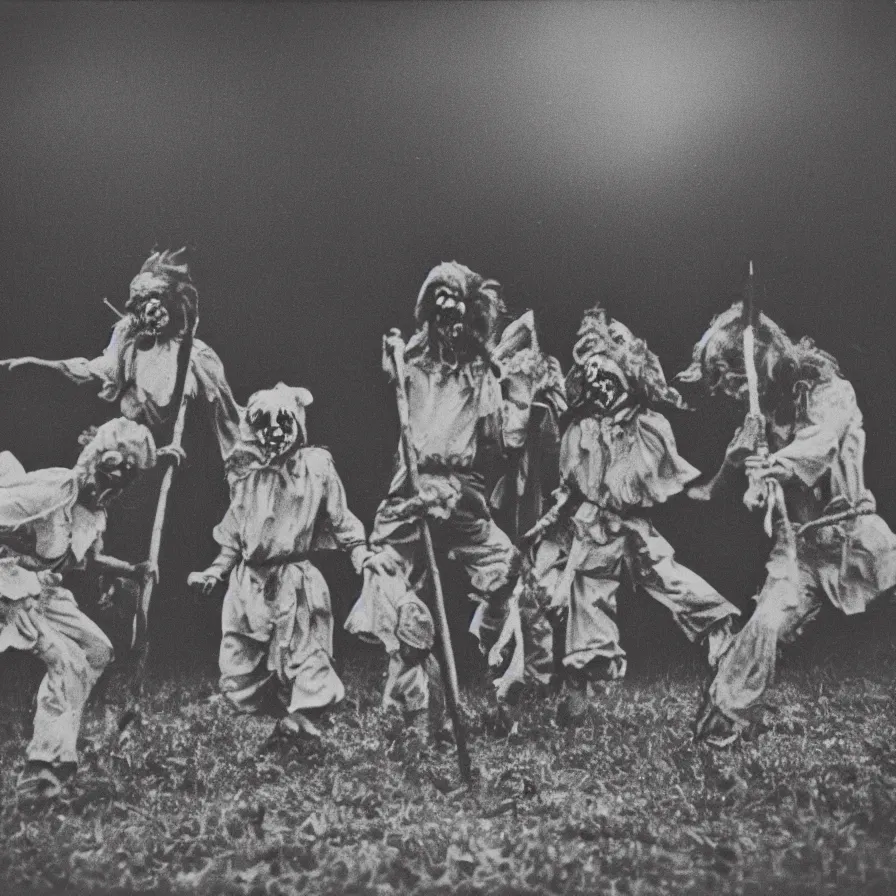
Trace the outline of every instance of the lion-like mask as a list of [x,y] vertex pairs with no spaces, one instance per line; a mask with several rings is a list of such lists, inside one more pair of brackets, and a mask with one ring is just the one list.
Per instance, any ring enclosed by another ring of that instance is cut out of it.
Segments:
[[458,262],[445,262],[432,269],[423,283],[417,299],[415,315],[419,326],[427,328],[427,348],[432,355],[447,362],[461,364],[493,348],[499,319],[504,312],[504,306],[500,296],[500,284],[494,280],[487,280]]
[[133,318],[133,326],[138,336],[148,340],[166,341],[183,335],[191,329],[198,313],[198,295],[185,258],[186,248],[174,252],[169,250],[152,253],[131,283],[126,309]]
[[[738,400],[745,400],[748,392],[743,346],[744,325],[742,301],[738,300],[728,310],[716,316],[693,350],[691,365],[675,377],[677,381],[691,384],[702,383],[711,394],[721,393]],[[782,329],[764,314],[760,314],[754,328],[755,358],[760,391],[764,391],[775,378],[782,361],[795,356],[795,347]]]
[[687,408],[681,395],[667,383],[658,358],[648,349],[645,341],[634,336],[630,329],[619,321],[610,317],[604,308],[596,306],[585,313],[573,352],[574,364],[567,378],[567,394],[571,405],[583,409],[592,409],[600,415],[610,414],[628,405],[641,402],[653,405],[665,405],[680,409]]
[[89,430],[83,434],[80,440],[84,446],[76,465],[80,482],[79,495],[83,504],[94,509],[105,507],[137,479],[141,471],[150,469],[156,464],[156,446],[151,433],[145,426],[125,418],[117,418],[105,423],[96,430]]

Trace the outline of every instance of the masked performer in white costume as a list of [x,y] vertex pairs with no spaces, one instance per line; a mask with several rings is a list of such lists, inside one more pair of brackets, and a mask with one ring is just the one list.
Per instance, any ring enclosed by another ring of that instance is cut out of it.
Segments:
[[[792,642],[827,599],[848,615],[861,613],[876,596],[896,584],[896,538],[877,512],[874,497],[864,484],[865,432],[854,389],[841,374],[836,360],[806,337],[795,345],[777,324],[763,314],[753,328],[760,417],[749,416],[730,444],[723,467],[709,485],[694,489],[692,497],[708,499],[722,492],[746,468],[753,482],[744,499],[748,506],[766,505],[775,538],[765,580],[754,612],[722,660],[699,713],[696,735],[720,747],[733,742],[752,720],[756,707],[773,681],[778,644]],[[716,318],[694,349],[693,363],[678,380],[706,385],[710,390],[746,404],[748,393],[743,344],[744,324],[741,301]]]
[[170,427],[178,411],[174,400],[179,391],[178,374],[188,369],[181,353],[192,351],[191,362],[183,385],[187,398],[201,396],[211,421],[226,468],[239,436],[239,409],[230,390],[220,358],[207,344],[192,337],[198,314],[198,296],[183,250],[152,253],[131,283],[124,314],[113,329],[109,345],[99,357],[91,359],[46,360],[28,356],[0,362],[0,366],[10,369],[29,364],[57,370],[76,384],[98,384],[102,400],[119,403],[121,415],[148,425],[155,433],[161,425]]
[[[678,455],[672,428],[660,409],[685,407],[680,394],[667,384],[658,360],[641,339],[599,307],[586,312],[573,353],[575,363],[567,378],[568,412],[560,452],[560,486],[556,506],[545,519],[544,536],[530,551],[524,583],[525,602],[536,604],[563,631],[565,695],[558,708],[558,722],[577,725],[589,711],[588,686],[601,690],[604,683],[622,679],[627,667],[616,620],[618,595],[624,570],[635,586],[669,609],[678,627],[692,641],[704,641],[713,664],[731,640],[731,623],[738,610],[695,573],[675,561],[673,548],[645,515],[646,510],[682,492],[688,483],[699,477],[699,471]],[[542,651],[549,653],[552,641],[546,638]]]
[[[508,326],[498,339],[504,309],[497,282],[485,279],[457,262],[440,264],[430,272],[420,290],[416,305],[417,330],[404,351],[410,428],[420,474],[420,494],[411,496],[404,454],[400,449],[389,493],[378,509],[370,544],[383,550],[395,561],[397,576],[367,575],[361,597],[346,622],[347,631],[383,644],[391,656],[383,704],[403,710],[407,722],[427,738],[430,732],[430,685],[435,677],[430,651],[433,645],[433,621],[426,601],[429,585],[418,521],[423,513],[431,525],[437,555],[457,561],[469,582],[470,596],[481,605],[471,626],[484,651],[494,644],[504,623],[514,585],[516,549],[491,517],[484,476],[502,463],[506,448],[521,450],[528,427],[530,406],[539,375],[533,366],[543,360],[539,352],[532,355],[531,364],[522,363],[525,349],[535,344],[531,313]],[[385,340],[384,368],[392,375],[390,340],[401,349],[400,335],[395,332]]]
[[391,571],[391,563],[368,549],[363,525],[348,508],[345,491],[328,449],[307,444],[306,410],[313,398],[305,388],[292,388],[282,384],[251,396],[244,415],[231,478],[231,507],[213,533],[221,552],[209,568],[190,576],[190,585],[208,594],[219,581],[229,581],[222,612],[222,639],[219,658],[221,690],[240,711],[255,712],[263,709],[272,691],[284,713],[279,728],[289,734],[317,737],[321,734],[309,716],[342,700],[345,690],[332,665],[333,622],[329,590],[321,573],[309,560],[310,551],[336,547],[349,552],[355,570]]
[[48,668],[38,693],[33,736],[27,750],[27,763],[18,786],[24,798],[54,797],[77,767],[76,746],[83,709],[90,693],[112,656],[112,646],[103,632],[80,611],[71,592],[62,586],[62,573],[88,564],[139,579],[157,573],[146,564],[130,564],[102,554],[108,505],[143,471],[155,466],[157,453],[151,433],[145,426],[120,417],[102,425],[88,440],[74,469],[50,468],[27,473],[10,452],[0,453],[0,652],[11,648],[33,652]]

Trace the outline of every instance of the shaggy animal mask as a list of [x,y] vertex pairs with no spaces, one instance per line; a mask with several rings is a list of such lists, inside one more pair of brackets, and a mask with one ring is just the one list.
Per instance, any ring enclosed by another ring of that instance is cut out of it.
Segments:
[[652,406],[665,406],[681,409],[688,408],[678,391],[667,384],[658,356],[649,350],[645,341],[636,337],[625,325],[609,316],[604,308],[596,306],[586,312],[578,332],[578,339],[573,350],[574,365],[567,377],[567,395],[571,406],[594,405],[599,412],[606,413],[623,406],[627,394],[637,401]]
[[426,345],[429,352],[445,361],[462,363],[494,347],[499,321],[505,310],[500,295],[500,284],[494,280],[487,280],[466,267],[456,262],[445,262],[431,269],[418,294],[415,315],[418,326],[426,331]]
[[193,283],[186,258],[186,247],[176,251],[153,252],[143,265],[140,271],[130,284],[130,293],[126,308],[133,318],[133,325],[137,333],[146,339],[165,341],[184,334],[192,329],[198,314],[198,293]]
[[89,506],[96,508],[106,506],[137,478],[140,472],[154,467],[156,463],[156,446],[148,427],[125,418],[117,418],[105,423],[97,429],[85,432],[79,440],[84,446],[75,467],[79,477],[81,500]]
[[[742,399],[747,396],[747,382],[744,362],[743,341],[744,326],[742,301],[738,300],[728,310],[716,316],[693,350],[691,366],[676,376],[677,381],[690,384],[703,383],[712,395],[720,391],[733,398]],[[796,348],[781,328],[764,314],[760,314],[754,327],[755,361],[761,391],[775,379],[782,361],[795,363]]]

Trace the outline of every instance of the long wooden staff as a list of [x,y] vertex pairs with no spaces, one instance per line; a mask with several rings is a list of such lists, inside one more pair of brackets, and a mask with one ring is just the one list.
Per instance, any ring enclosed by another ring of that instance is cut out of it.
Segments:
[[[149,650],[148,627],[149,611],[155,582],[149,577],[143,584],[133,625],[131,647],[137,654],[131,684],[132,695],[135,701],[142,691]],[[178,410],[169,447],[180,448],[182,443],[189,397],[186,387],[191,368],[195,335],[198,324],[198,314],[187,336],[189,344],[182,353],[174,392],[178,403]],[[167,509],[168,498],[176,468],[172,464],[166,470],[161,483],[149,548],[148,562],[157,568],[161,547],[161,541]]]
[[[460,701],[456,667],[447,618],[441,581],[437,565],[431,532],[425,516],[421,516],[419,523],[421,538],[424,545],[428,569],[432,586],[438,632],[441,645],[443,679],[446,685],[446,703],[454,734],[461,777],[466,784],[472,783],[471,762],[467,745],[466,732],[459,711]],[[397,339],[386,344],[390,348],[395,377],[396,393],[402,444],[408,476],[413,493],[419,495],[419,473],[416,453],[411,435],[408,400],[405,382],[404,343]]]
[[[753,262],[750,261],[743,306],[743,349],[749,401],[749,415],[758,422],[759,439],[756,452],[762,460],[769,458],[769,448],[766,433],[765,419],[760,406],[758,377],[755,361],[755,327],[759,320],[759,309],[755,289]],[[773,513],[777,508],[783,527],[787,546],[788,558],[796,564],[796,546],[794,532],[787,511],[781,485],[778,481],[749,475],[749,485],[744,500],[748,507],[764,507],[766,512],[764,527],[767,534],[771,537],[773,533]]]

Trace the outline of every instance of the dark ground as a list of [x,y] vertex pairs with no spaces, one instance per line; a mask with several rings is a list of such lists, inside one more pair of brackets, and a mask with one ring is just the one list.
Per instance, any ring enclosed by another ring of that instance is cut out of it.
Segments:
[[41,811],[18,811],[13,788],[29,726],[39,667],[26,658],[8,668],[2,692],[0,814],[0,887],[4,892],[264,894],[534,893],[653,894],[890,894],[896,886],[896,755],[895,640],[880,623],[884,608],[856,621],[825,614],[783,660],[765,734],[719,753],[693,744],[689,730],[702,673],[698,659],[657,640],[641,654],[622,689],[605,700],[591,724],[573,734],[554,727],[552,698],[526,701],[520,738],[498,738],[487,730],[484,684],[468,680],[465,691],[479,785],[469,792],[461,788],[451,749],[422,756],[417,742],[387,728],[377,708],[379,659],[366,647],[344,655],[348,700],[333,717],[321,748],[270,743],[271,720],[237,716],[215,696],[213,668],[174,668],[150,681],[142,721],[123,743],[117,742],[115,680],[106,706],[93,708],[84,727],[83,768],[62,803]]

